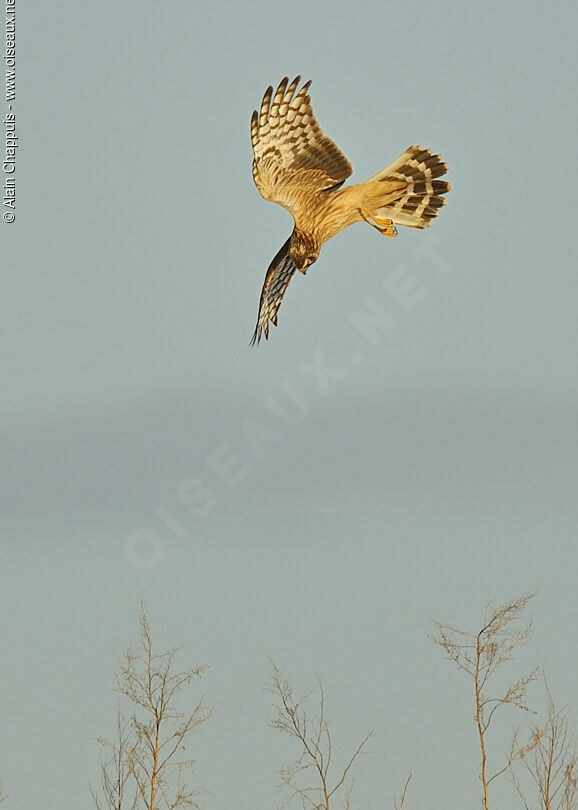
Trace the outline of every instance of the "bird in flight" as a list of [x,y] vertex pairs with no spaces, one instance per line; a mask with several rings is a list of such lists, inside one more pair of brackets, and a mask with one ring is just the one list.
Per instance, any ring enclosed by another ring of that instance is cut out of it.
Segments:
[[308,93],[311,81],[298,88],[302,77],[298,76],[291,83],[284,77],[275,92],[270,85],[265,92],[259,111],[254,110],[251,121],[251,138],[254,156],[252,168],[255,184],[263,197],[284,207],[293,217],[295,225],[291,235],[275,256],[267,271],[261,295],[257,323],[251,343],[259,342],[262,336],[268,337],[270,322],[277,326],[277,313],[284,294],[296,269],[304,273],[317,259],[323,244],[342,230],[355,222],[364,221],[386,236],[397,237],[395,224],[422,229],[428,227],[446,201],[443,195],[451,190],[450,183],[440,179],[449,170],[441,157],[420,146],[410,146],[391,164],[363,183],[341,187],[353,171],[350,162],[331,139],[324,135],[314,115]]

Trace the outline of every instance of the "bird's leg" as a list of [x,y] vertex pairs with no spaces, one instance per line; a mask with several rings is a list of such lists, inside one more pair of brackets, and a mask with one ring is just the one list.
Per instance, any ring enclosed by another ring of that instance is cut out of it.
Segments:
[[398,235],[398,231],[393,224],[392,220],[377,217],[365,208],[359,208],[360,212],[363,219],[382,234],[387,236],[394,237]]

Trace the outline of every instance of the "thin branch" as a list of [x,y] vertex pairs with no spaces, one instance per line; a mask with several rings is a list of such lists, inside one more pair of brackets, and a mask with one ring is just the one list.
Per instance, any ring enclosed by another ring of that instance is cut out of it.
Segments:
[[179,758],[178,751],[184,749],[186,740],[213,714],[203,697],[187,712],[179,710],[175,703],[181,691],[204,672],[205,667],[193,667],[180,672],[173,671],[179,647],[155,654],[148,620],[141,602],[139,621],[140,636],[139,645],[128,649],[115,675],[116,690],[132,704],[134,712],[129,721],[118,719],[117,738],[114,742],[102,739],[100,743],[113,753],[111,758],[101,762],[101,794],[91,791],[97,810],[102,810],[104,801],[109,810],[133,810],[143,806],[148,810],[160,810],[161,805],[167,810],[195,806],[194,798],[198,793],[188,788],[183,781],[183,773],[191,769],[194,763],[193,758]]
[[499,709],[509,706],[525,711],[531,711],[526,703],[527,688],[537,675],[535,670],[509,685],[500,697],[489,696],[486,691],[494,674],[504,664],[512,659],[513,651],[527,640],[532,630],[532,621],[523,621],[524,611],[536,594],[530,593],[499,605],[492,601],[486,606],[482,627],[475,633],[462,630],[454,626],[435,621],[436,633],[430,637],[445,653],[447,658],[472,678],[474,687],[475,717],[480,753],[481,778],[483,790],[483,810],[489,810],[488,787],[492,782],[511,768],[511,758],[489,776],[488,770],[487,735],[495,715]]
[[[330,798],[345,786],[344,799],[345,810],[350,807],[352,799],[352,785],[344,785],[354,763],[373,732],[369,733],[361,742],[341,772],[330,781],[333,772],[332,761],[333,746],[329,725],[326,716],[324,688],[321,681],[318,677],[318,713],[310,719],[304,708],[312,693],[308,693],[297,700],[289,683],[283,676],[276,663],[271,661],[271,683],[269,689],[279,702],[275,706],[275,716],[271,722],[273,727],[293,737],[298,741],[300,748],[299,758],[291,765],[283,767],[280,772],[282,784],[290,791],[288,801],[297,796],[304,807],[329,810]],[[313,784],[309,781],[310,777],[305,774],[312,769],[316,776]]]
[[395,810],[403,810],[407,792],[409,787],[410,782],[412,778],[412,772],[410,772],[405,783],[401,797],[399,805],[395,801]]
[[340,780],[330,792],[329,796],[333,795],[341,786],[344,782],[350,769],[358,755],[360,754],[363,748],[374,732],[374,730],[371,730],[362,741],[350,759],[343,771]]
[[[576,810],[578,806],[578,751],[576,738],[568,726],[568,710],[556,708],[548,683],[544,676],[544,685],[547,698],[546,719],[544,726],[532,726],[527,745],[520,747],[520,755],[517,759],[524,765],[524,772],[537,796],[540,810]],[[512,763],[510,770],[512,781],[526,809],[530,810],[530,789],[524,786]]]

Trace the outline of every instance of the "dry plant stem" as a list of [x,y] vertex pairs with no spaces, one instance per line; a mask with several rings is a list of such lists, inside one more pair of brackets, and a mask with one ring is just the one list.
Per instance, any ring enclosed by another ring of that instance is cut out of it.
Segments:
[[[272,722],[272,726],[298,740],[300,747],[300,756],[294,763],[281,769],[282,784],[290,791],[289,802],[295,795],[299,797],[304,808],[323,808],[329,810],[331,799],[346,781],[352,766],[373,732],[369,732],[356,749],[345,766],[333,780],[330,779],[330,768],[332,756],[332,740],[328,722],[325,716],[325,699],[322,683],[318,678],[319,699],[318,714],[311,719],[303,707],[312,693],[309,693],[298,699],[294,698],[292,688],[275,663],[271,662],[272,670],[271,691],[279,701],[276,707],[277,715]],[[346,810],[350,807],[352,798],[352,784],[345,788],[345,799],[344,803]],[[312,768],[316,775],[313,785],[303,779],[303,774]]]
[[495,712],[507,705],[529,712],[526,702],[527,687],[536,677],[536,670],[512,683],[496,697],[490,697],[487,692],[488,685],[492,677],[500,666],[511,660],[513,651],[527,640],[532,628],[531,621],[522,621],[524,612],[529,602],[536,596],[534,592],[497,606],[492,602],[486,607],[483,627],[476,633],[471,633],[450,625],[435,621],[437,632],[431,639],[444,650],[448,658],[474,680],[475,719],[480,750],[480,771],[483,793],[482,801],[484,810],[490,809],[489,787],[492,782],[510,768],[514,758],[521,758],[521,752],[512,751],[506,764],[489,775],[488,762],[487,737]]
[[412,776],[412,773],[410,772],[405,783],[402,793],[399,805],[395,802],[395,810],[404,810],[404,805],[407,793]]
[[526,745],[519,748],[517,731],[513,736],[512,751],[519,750],[520,754],[516,759],[525,767],[523,772],[529,778],[530,788],[523,785],[512,764],[510,771],[513,783],[526,810],[532,810],[529,795],[532,791],[537,797],[539,810],[578,810],[578,753],[576,736],[570,730],[568,724],[568,711],[564,709],[557,709],[545,677],[544,682],[547,699],[547,712],[546,721],[543,726],[533,725]]
[[[96,790],[91,787],[91,793],[97,810],[107,807],[111,810],[136,810],[138,802],[138,792],[132,784],[131,765],[133,757],[134,742],[131,742],[130,730],[127,726],[126,720],[118,709],[117,716],[117,734],[115,740],[111,741],[104,738],[97,738],[103,748],[109,752],[110,756],[106,759],[101,756],[100,773],[101,790],[105,804],[103,805]],[[132,786],[132,792],[130,798],[127,796]]]
[[[154,652],[148,620],[141,604],[140,623],[140,644],[135,648],[129,648],[116,674],[116,688],[130,702],[133,714],[125,722],[119,714],[116,741],[100,740],[101,744],[112,751],[111,758],[101,763],[101,790],[108,810],[134,810],[143,806],[147,810],[174,810],[181,807],[195,807],[198,792],[188,788],[184,781],[184,773],[192,768],[195,760],[179,758],[178,752],[184,748],[189,739],[212,714],[202,697],[191,710],[182,711],[176,707],[182,690],[202,674],[204,667],[195,667],[179,672],[175,672],[175,658],[180,649],[176,648],[159,654]],[[99,797],[92,791],[97,810],[102,808]]]

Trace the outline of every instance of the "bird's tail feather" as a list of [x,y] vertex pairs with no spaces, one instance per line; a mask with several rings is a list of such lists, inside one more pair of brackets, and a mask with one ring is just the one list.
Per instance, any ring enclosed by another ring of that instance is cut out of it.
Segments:
[[365,188],[365,203],[370,212],[378,217],[391,219],[395,224],[418,228],[427,228],[446,202],[444,195],[451,190],[451,185],[446,181],[438,179],[447,173],[448,168],[439,155],[432,155],[431,150],[418,146],[411,146],[395,161],[363,184]]

